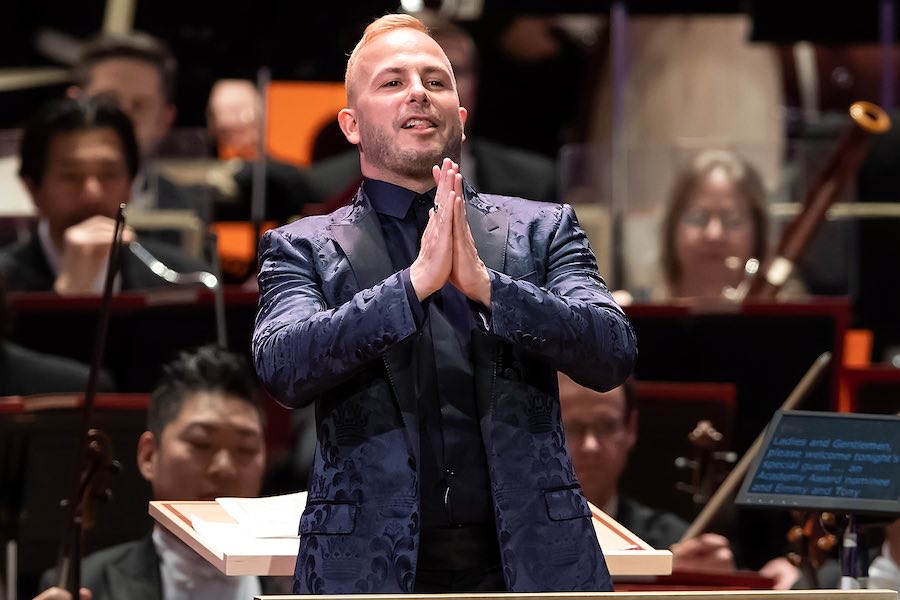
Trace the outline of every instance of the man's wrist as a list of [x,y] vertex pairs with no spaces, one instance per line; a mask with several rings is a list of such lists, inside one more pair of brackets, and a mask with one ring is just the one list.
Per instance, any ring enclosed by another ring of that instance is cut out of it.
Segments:
[[492,292],[490,275],[486,266],[482,264],[481,268],[483,275],[483,279],[480,286],[479,296],[477,300],[489,313],[491,310],[491,302]]
[[417,330],[421,329],[425,318],[424,308],[421,301],[418,297],[414,287],[411,281],[411,274],[410,269],[405,269],[399,273],[400,279],[405,290],[408,302]]
[[412,265],[409,270],[409,277],[410,285],[415,293],[417,299],[421,302],[424,300],[434,292],[426,292],[425,287],[417,273],[415,265]]

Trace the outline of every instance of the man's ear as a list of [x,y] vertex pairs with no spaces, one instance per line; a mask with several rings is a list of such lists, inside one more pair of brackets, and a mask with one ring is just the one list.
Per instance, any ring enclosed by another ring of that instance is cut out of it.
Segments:
[[66,89],[65,94],[66,98],[72,99],[76,99],[80,97],[83,93],[83,89],[76,85],[71,85]]
[[628,450],[631,451],[636,444],[638,431],[638,410],[631,410],[629,416],[627,417],[626,430],[626,442]]
[[157,454],[159,450],[154,434],[149,431],[145,431],[139,439],[137,449],[137,466],[142,476],[149,482],[153,482],[156,475]]
[[360,140],[358,121],[357,121],[354,109],[349,108],[345,108],[338,112],[338,121],[341,129],[346,138],[351,144],[358,145]]
[[38,187],[35,182],[32,178],[27,176],[21,177],[22,182],[26,188],[35,203],[38,195]]
[[40,186],[30,177],[22,177],[21,179],[28,192],[39,215],[43,214],[43,204],[42,200],[43,198],[40,192]]
[[174,123],[177,116],[177,107],[171,104],[167,104],[164,109],[164,116],[163,116],[166,132],[170,131]]
[[468,112],[467,109],[461,106],[459,109],[460,120],[461,124],[462,137],[462,141],[465,142],[466,138],[465,131],[465,126],[467,119]]

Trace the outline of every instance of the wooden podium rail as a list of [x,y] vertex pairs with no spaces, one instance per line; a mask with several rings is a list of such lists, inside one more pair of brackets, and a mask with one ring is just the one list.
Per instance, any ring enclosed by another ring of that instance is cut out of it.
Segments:
[[575,600],[602,599],[606,598],[628,600],[658,600],[662,598],[676,598],[684,600],[897,600],[898,596],[897,592],[892,590],[821,590],[779,591],[763,590],[761,591],[725,591],[721,592],[675,591],[647,592],[581,592],[559,593],[492,593],[470,594],[437,594],[433,595],[419,594],[389,595],[320,595],[316,596],[302,595],[257,596],[254,600],[385,600],[389,598],[401,600]]
[[[157,522],[204,558],[208,562],[227,575],[293,576],[300,540],[253,538],[233,544],[233,549],[221,547],[214,541],[205,538],[193,527],[194,518],[209,523],[235,523],[234,519],[216,501],[153,501],[149,503],[149,513]],[[672,568],[672,553],[667,550],[656,550],[597,508],[591,505],[594,527],[610,573],[615,576],[668,575]],[[285,542],[294,542],[292,546]]]

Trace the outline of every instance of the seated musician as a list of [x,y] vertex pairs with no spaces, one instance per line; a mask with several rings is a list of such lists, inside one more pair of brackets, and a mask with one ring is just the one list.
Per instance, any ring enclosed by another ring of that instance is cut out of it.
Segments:
[[[708,149],[696,155],[677,176],[661,222],[660,280],[649,292],[639,292],[651,301],[735,299],[734,295],[745,276],[745,265],[749,259],[765,260],[769,252],[767,194],[761,175],[752,164],[736,154],[726,150]],[[803,285],[791,277],[777,295],[779,299],[787,299],[804,294]],[[613,294],[620,303],[630,304],[635,300],[629,291],[618,290]]]
[[[562,416],[568,446],[577,475],[588,500],[612,516],[624,526],[655,548],[669,548],[673,554],[673,570],[681,571],[734,572],[735,564],[729,540],[719,534],[705,533],[690,540],[680,541],[689,524],[675,514],[649,507],[618,493],[618,481],[625,469],[629,453],[637,441],[638,412],[629,383],[605,393],[596,392],[579,385],[563,374],[559,374],[559,388]],[[760,573],[775,580],[775,589],[788,589],[800,574],[782,558],[776,558],[765,565]]]
[[[150,482],[154,499],[209,500],[223,496],[251,497],[259,493],[265,462],[262,410],[256,387],[243,358],[214,346],[208,346],[191,353],[185,353],[165,368],[161,382],[151,395],[146,430],[137,442],[137,465],[143,477]],[[85,558],[82,564],[82,585],[91,591],[93,600],[124,598],[132,600],[172,600],[184,598],[246,599],[261,594],[261,584],[273,591],[272,586],[281,583],[277,578],[226,577],[176,538],[157,526],[144,538],[100,551]],[[55,582],[54,573],[48,572],[42,579],[43,588]],[[274,591],[287,591],[290,580],[286,579],[284,587]]]
[[762,178],[752,165],[733,153],[721,150],[708,150],[699,154],[677,178],[662,224],[662,240],[661,261],[663,273],[663,288],[656,293],[663,298],[721,297],[726,287],[734,288],[741,282],[745,262],[752,257],[761,259],[768,251],[766,193]]
[[[36,233],[28,240],[0,249],[0,271],[5,275],[10,291],[55,291],[61,295],[94,294],[102,291],[118,206],[130,200],[132,183],[139,166],[139,151],[131,123],[126,115],[108,100],[99,99],[69,99],[54,101],[40,109],[26,125],[21,143],[19,172],[34,202],[39,218]],[[150,268],[148,261],[129,251],[128,244],[137,239],[135,232],[126,227],[122,237],[124,245],[118,287],[125,290],[165,286],[168,282]],[[184,256],[176,247],[142,238],[140,242],[155,259],[176,272],[208,270],[201,262]]]
[[[134,128],[142,161],[146,161],[156,156],[160,146],[170,133],[177,111],[174,101],[177,75],[177,61],[165,42],[143,32],[100,34],[84,44],[72,69],[73,84],[67,91],[67,96],[76,99],[103,95],[113,101],[130,119]],[[153,200],[153,205],[162,208],[181,208],[182,200],[163,192],[162,197]],[[140,184],[147,183],[141,175]],[[173,184],[165,182],[167,188]]]
[[[252,217],[253,178],[256,171],[254,163],[260,152],[260,121],[263,117],[263,98],[250,80],[232,79],[223,79],[216,82],[210,91],[206,112],[208,137],[215,143],[219,157],[228,160],[223,166],[236,185],[238,197],[236,204],[216,206],[217,220],[248,220]],[[264,218],[282,223],[295,219],[303,210],[305,205],[313,201],[313,194],[306,170],[275,159],[267,154],[265,158],[265,199]]]

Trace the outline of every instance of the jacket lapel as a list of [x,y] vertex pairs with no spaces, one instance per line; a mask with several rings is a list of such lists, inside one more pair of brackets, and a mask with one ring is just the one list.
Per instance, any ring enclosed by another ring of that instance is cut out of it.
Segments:
[[123,560],[112,564],[107,567],[106,576],[110,590],[115,592],[115,596],[121,598],[153,598],[162,599],[162,587],[159,566],[159,559],[154,548],[151,536],[147,534]]
[[360,289],[370,288],[384,280],[394,272],[390,260],[377,216],[365,196],[357,199],[358,206],[357,210],[352,211],[347,220],[332,225],[331,230],[334,238],[347,258]]
[[[340,246],[346,257],[360,289],[367,289],[380,283],[395,272],[390,259],[377,215],[361,187],[354,202],[355,208],[344,222],[332,225],[331,229],[335,242]],[[414,377],[410,370],[412,345],[402,343],[384,354],[384,360],[400,409],[411,449],[418,455],[418,432],[417,401],[414,391]]]
[[56,279],[56,275],[51,267],[41,244],[39,237],[35,232],[25,244],[15,247],[12,254],[15,261],[17,285],[25,291],[43,291],[52,290]]
[[[469,186],[465,190],[467,198],[467,219],[480,257],[488,268],[500,272],[504,272],[508,230],[508,213],[488,203]],[[490,428],[490,417],[492,410],[494,375],[499,349],[494,336],[475,331],[472,337],[472,355],[475,368],[475,378],[476,400],[480,414],[488,419],[482,423],[486,448],[490,451],[490,436],[485,434]]]

